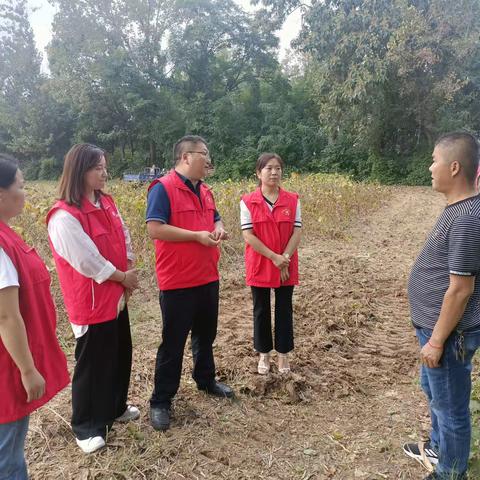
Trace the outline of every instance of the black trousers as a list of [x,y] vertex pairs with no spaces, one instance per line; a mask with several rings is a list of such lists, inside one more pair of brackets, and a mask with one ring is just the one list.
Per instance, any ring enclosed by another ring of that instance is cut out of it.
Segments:
[[[287,353],[294,349],[293,330],[293,310],[292,299],[294,286],[284,286],[275,289],[275,350],[280,353]],[[254,349],[261,353],[269,353],[273,348],[271,317],[270,288],[256,287],[251,287],[253,302],[254,330]]]
[[201,388],[210,384],[215,381],[215,367],[213,355],[213,343],[215,339],[217,330],[219,291],[219,281],[211,283],[196,287],[161,291],[159,297],[163,323],[162,342],[157,351],[154,385],[154,389],[150,402],[152,407],[170,408],[172,399],[178,391],[181,376],[184,348],[190,330],[193,359],[193,377],[197,384]]
[[126,306],[116,319],[99,324],[89,325],[87,332],[81,337],[77,339],[75,354],[76,363],[72,383],[72,428],[76,437],[81,440],[95,436],[101,436],[105,438],[107,432],[111,427],[115,418],[123,414],[127,407],[127,398],[130,380],[132,357],[132,346],[128,310]]

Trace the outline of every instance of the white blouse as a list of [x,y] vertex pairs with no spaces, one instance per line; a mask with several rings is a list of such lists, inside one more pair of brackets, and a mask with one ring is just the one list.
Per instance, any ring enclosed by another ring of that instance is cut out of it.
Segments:
[[14,286],[19,287],[18,273],[10,258],[6,252],[0,247],[0,289]]
[[[246,230],[253,229],[251,218],[251,214],[248,208],[242,199],[240,202],[240,217],[241,229]],[[301,228],[302,226],[301,212],[300,199],[297,202],[296,214],[294,226],[295,227]],[[265,201],[271,212],[273,210],[273,206],[269,202]]]
[[[115,271],[116,267],[101,255],[97,247],[92,240],[83,229],[80,223],[76,218],[66,211],[62,209],[57,209],[50,218],[48,225],[48,230],[49,236],[56,253],[74,268],[79,273],[87,278],[91,278],[99,284],[107,280]],[[128,229],[120,216],[125,237],[127,254],[127,258],[132,261],[135,259],[131,244],[131,238]],[[79,325],[71,324],[75,337],[78,338],[84,335],[88,329],[88,325]],[[125,302],[124,296],[119,300],[118,313],[124,308]],[[96,202],[95,206],[100,209],[100,204]]]

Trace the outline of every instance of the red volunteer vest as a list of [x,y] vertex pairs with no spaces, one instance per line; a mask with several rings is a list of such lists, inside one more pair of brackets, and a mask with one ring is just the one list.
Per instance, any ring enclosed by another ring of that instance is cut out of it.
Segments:
[[[218,280],[219,276],[217,267],[220,254],[218,247],[207,247],[197,242],[167,242],[155,239],[156,263],[156,271],[159,289],[166,290],[195,287]],[[169,225],[192,231],[213,231],[215,227],[214,222],[215,202],[212,194],[208,187],[202,183],[200,189],[200,200],[173,170],[169,174],[153,181],[149,186],[149,190],[159,183],[163,184],[170,202],[171,212]]]
[[[119,301],[124,292],[124,288],[121,283],[108,280],[100,284],[76,271],[73,267],[58,255],[50,240],[50,245],[54,258],[67,312],[71,323],[79,325],[95,324],[113,320],[117,317],[117,310]],[[97,247],[101,255],[118,269],[122,271],[127,271],[127,258],[125,237],[120,217],[113,199],[107,195],[101,195],[100,200],[101,208],[96,207],[84,197],[80,209],[74,205],[69,205],[63,201],[58,201],[47,214],[47,225],[53,213],[59,209],[65,210],[77,219],[86,233]]]
[[19,285],[19,307],[25,325],[29,346],[35,366],[45,380],[46,388],[44,396],[37,400],[27,403],[27,396],[22,384],[20,372],[0,338],[0,423],[9,423],[24,417],[45,404],[69,383],[69,378],[65,356],[59,346],[56,334],[56,314],[50,291],[50,276],[43,262],[32,247],[28,246],[6,223],[0,222],[0,245],[10,258],[18,273]]
[[[253,226],[253,233],[271,250],[279,254],[283,253],[293,233],[297,207],[298,195],[281,189],[277,200],[272,211],[268,208],[260,188],[253,192],[241,197],[250,212]],[[250,245],[246,244],[245,252],[246,280],[246,285],[269,288],[276,288],[280,286],[295,285],[299,284],[298,267],[298,255],[296,250],[290,259],[289,270],[289,279],[281,284],[280,271],[271,260],[256,252]]]

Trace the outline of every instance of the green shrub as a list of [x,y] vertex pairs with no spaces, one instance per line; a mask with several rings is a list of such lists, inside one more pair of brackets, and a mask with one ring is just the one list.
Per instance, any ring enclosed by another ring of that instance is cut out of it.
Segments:
[[372,153],[369,156],[369,162],[371,166],[371,170],[370,179],[384,184],[391,185],[400,183],[404,183],[404,179],[406,176],[406,162],[401,156],[382,156]]
[[38,179],[45,180],[53,180],[57,179],[60,175],[62,170],[62,166],[58,164],[57,160],[52,157],[47,158],[40,159],[40,164],[38,174]]
[[28,163],[22,167],[22,172],[24,176],[25,179],[29,181],[36,180],[39,178],[40,166],[39,162],[31,162],[29,163]]
[[320,155],[312,160],[309,165],[310,170],[326,173],[345,173],[358,180],[369,179],[371,172],[371,162],[370,164],[368,153],[364,150],[355,146],[350,139],[342,138],[335,142],[327,145],[323,150]]
[[418,153],[411,158],[408,165],[408,172],[405,183],[412,185],[429,185],[431,182],[431,174],[429,170],[429,167],[432,161],[431,152],[421,152],[423,153]]

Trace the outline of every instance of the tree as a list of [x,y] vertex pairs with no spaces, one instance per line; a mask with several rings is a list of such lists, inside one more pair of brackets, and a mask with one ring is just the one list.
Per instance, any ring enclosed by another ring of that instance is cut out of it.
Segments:
[[329,144],[327,155],[330,163],[352,170],[364,169],[331,157],[338,145],[338,154],[345,156],[345,149],[358,152],[358,157],[368,164],[372,172],[389,171],[388,175],[405,175],[410,167],[410,159],[431,148],[434,138],[439,132],[455,128],[464,128],[478,132],[479,96],[479,45],[480,25],[477,20],[480,10],[480,3],[475,0],[462,0],[454,3],[443,0],[315,0],[304,6],[299,0],[262,0],[264,11],[280,20],[288,9],[303,8],[303,27],[295,46],[303,55],[307,82],[311,87],[311,95],[318,107],[320,123],[328,134]]
[[[134,156],[144,158],[149,151],[149,163],[163,164],[175,139],[186,132],[201,133],[212,140],[214,151],[218,136],[216,127],[223,122],[218,116],[226,111],[222,107],[235,99],[236,94],[248,85],[255,86],[260,78],[275,70],[277,64],[274,56],[277,40],[268,29],[258,27],[253,16],[245,14],[233,1],[212,0],[168,2],[140,0],[122,0],[114,3],[103,1],[83,0],[73,3],[66,0],[55,0],[58,10],[54,24],[54,35],[49,48],[49,61],[58,102],[70,101],[77,118],[76,138],[100,141],[112,151],[120,152],[120,166],[135,160]],[[130,158],[126,158],[126,149],[130,149]],[[218,147],[224,152],[230,148]]]
[[0,5],[0,29],[2,33],[0,37],[0,144],[2,148],[26,157],[37,150],[33,143],[34,133],[30,131],[31,123],[31,106],[35,101],[38,95],[40,80],[40,58],[36,50],[32,30],[29,23],[26,0],[7,0]]

